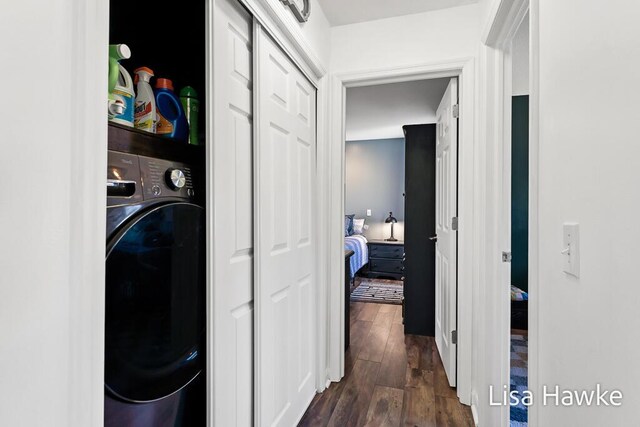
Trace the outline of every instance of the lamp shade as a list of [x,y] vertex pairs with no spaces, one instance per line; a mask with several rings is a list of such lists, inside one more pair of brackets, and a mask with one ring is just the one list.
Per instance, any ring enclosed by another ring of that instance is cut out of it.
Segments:
[[394,216],[393,218],[392,212],[389,212],[389,216],[386,218],[385,223],[397,223],[397,220]]

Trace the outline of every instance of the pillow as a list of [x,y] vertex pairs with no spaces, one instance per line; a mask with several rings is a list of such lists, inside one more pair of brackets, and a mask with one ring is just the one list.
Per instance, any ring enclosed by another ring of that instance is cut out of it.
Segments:
[[354,219],[353,222],[353,234],[363,234],[364,230],[364,227],[365,219]]
[[345,236],[351,236],[353,233],[353,222],[355,215],[356,214],[352,214],[350,215],[345,215],[345,225],[344,223],[345,229]]
[[528,293],[517,287],[513,285],[511,285],[511,301],[527,301],[528,299]]

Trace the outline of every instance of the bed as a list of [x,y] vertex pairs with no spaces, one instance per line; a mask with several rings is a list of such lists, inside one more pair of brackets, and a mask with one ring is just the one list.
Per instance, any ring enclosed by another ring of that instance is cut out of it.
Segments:
[[362,235],[355,234],[350,236],[345,236],[345,250],[350,250],[354,251],[354,255],[350,258],[350,272],[349,272],[351,280],[355,277],[356,273],[364,267],[368,262],[368,240]]

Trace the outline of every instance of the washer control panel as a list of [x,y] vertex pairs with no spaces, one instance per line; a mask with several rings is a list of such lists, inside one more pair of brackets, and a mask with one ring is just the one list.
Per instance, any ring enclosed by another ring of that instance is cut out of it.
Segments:
[[146,200],[164,197],[179,197],[187,199],[191,199],[195,196],[195,192],[191,168],[185,164],[178,162],[142,156],[138,156],[139,158],[142,183],[144,198]]

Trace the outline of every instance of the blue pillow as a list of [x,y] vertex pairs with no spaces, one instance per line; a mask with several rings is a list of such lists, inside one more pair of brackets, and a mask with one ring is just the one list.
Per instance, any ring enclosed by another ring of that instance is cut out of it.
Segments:
[[345,221],[344,225],[345,229],[345,236],[349,236],[353,235],[354,231],[354,227],[353,222],[355,215],[356,214],[352,214],[350,215],[345,215]]

